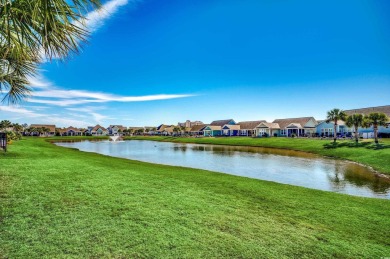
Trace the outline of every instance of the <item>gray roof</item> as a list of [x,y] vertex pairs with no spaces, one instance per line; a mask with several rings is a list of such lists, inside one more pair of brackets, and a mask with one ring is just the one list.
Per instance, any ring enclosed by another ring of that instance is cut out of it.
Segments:
[[274,120],[273,123],[278,123],[280,127],[280,129],[284,129],[289,125],[293,123],[302,125],[303,128],[312,118],[316,124],[316,119],[315,121],[314,117],[302,117],[300,118],[296,118],[278,119]]
[[201,131],[207,126],[209,126],[204,124],[202,125],[193,125],[195,126],[191,127],[190,132],[197,132]]
[[258,127],[259,128],[265,128],[280,129],[280,127],[278,123],[273,123],[263,122],[259,124]]
[[214,126],[221,126],[221,127],[227,124],[231,121],[233,120],[234,121],[233,119],[228,119],[226,120],[218,120],[211,122],[211,124],[209,125]]
[[260,120],[258,121],[245,121],[237,123],[239,126],[240,124],[240,129],[243,130],[252,130],[256,128],[260,123],[265,122],[267,121],[263,120]]
[[384,106],[370,107],[357,109],[345,110],[344,111],[347,115],[358,114],[369,115],[367,114],[374,113],[383,113],[387,115],[390,119],[390,105],[388,105]]

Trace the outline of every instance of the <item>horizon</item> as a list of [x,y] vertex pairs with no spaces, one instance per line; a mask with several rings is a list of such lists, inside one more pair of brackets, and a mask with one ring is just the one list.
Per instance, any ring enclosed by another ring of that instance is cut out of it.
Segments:
[[64,63],[42,63],[40,76],[31,79],[32,96],[18,106],[0,104],[1,118],[22,124],[54,124],[61,127],[83,127],[97,125],[147,126],[199,120],[205,123],[230,117],[236,121],[273,120],[281,118],[313,117],[318,120],[325,119],[327,111],[335,107],[346,110],[388,105],[390,98],[390,18],[386,15],[390,9],[389,1],[355,1],[316,3],[308,3],[304,1],[288,2],[262,2],[251,0],[239,3],[231,0],[191,1],[169,0],[162,2],[155,0],[103,0],[105,11],[89,13],[87,26],[91,33],[88,44],[83,44],[83,52]]

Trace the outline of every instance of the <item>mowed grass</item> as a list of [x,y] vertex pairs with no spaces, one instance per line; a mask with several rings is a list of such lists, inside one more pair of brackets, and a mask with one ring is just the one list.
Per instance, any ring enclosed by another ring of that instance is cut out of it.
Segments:
[[110,157],[59,147],[37,138],[31,138],[16,142],[9,146],[9,153],[0,155],[0,258],[112,258],[145,257],[208,258],[212,257],[269,258],[377,258],[390,256],[390,201],[349,196],[193,169],[158,165]]
[[239,137],[222,137],[212,138],[208,137],[200,138],[178,137],[164,137],[156,136],[148,137],[139,136],[135,137],[128,137],[125,139],[130,139],[164,141],[182,143],[214,144],[221,145],[254,146],[289,149],[308,152],[336,158],[344,159],[360,163],[369,166],[378,171],[385,174],[390,174],[390,139],[381,139],[379,145],[376,145],[372,139],[364,140],[356,144],[354,140],[338,140],[335,145],[332,140],[326,140],[302,138],[261,138]]

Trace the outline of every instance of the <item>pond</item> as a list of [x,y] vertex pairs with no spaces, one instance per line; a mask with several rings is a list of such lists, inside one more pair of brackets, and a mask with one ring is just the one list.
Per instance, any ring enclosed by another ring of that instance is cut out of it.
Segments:
[[360,165],[346,161],[331,159],[308,153],[288,150],[256,147],[229,146],[173,143],[166,142],[144,141],[133,140],[120,142],[100,141],[60,142],[55,144],[60,146],[76,148],[82,151],[93,152],[106,155],[153,163],[202,169],[240,176],[264,180],[316,189],[341,193],[358,196],[371,197],[390,199],[390,179],[377,176],[370,169]]

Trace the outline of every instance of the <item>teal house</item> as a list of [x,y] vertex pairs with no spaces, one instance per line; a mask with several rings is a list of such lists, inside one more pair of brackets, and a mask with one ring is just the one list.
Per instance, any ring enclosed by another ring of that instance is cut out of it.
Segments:
[[230,119],[226,120],[221,120],[213,121],[211,124],[204,128],[203,133],[204,131],[204,136],[210,136],[212,137],[221,136],[223,135],[223,131],[222,128],[228,125],[236,125],[236,123],[233,119]]

